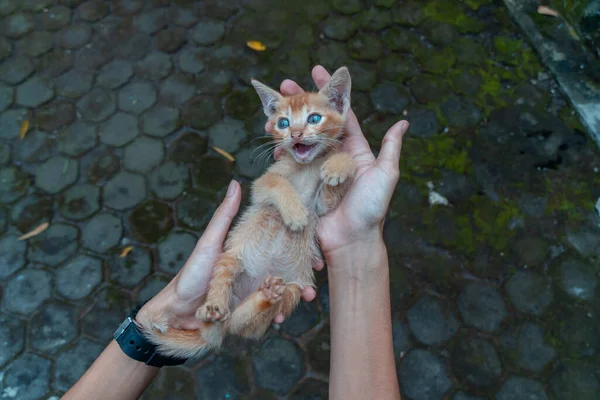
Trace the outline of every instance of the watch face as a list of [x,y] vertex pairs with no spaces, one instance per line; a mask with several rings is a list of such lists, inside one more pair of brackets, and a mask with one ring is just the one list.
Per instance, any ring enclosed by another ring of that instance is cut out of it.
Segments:
[[115,340],[119,338],[127,328],[133,321],[130,317],[127,317],[116,330],[113,335],[113,337]]

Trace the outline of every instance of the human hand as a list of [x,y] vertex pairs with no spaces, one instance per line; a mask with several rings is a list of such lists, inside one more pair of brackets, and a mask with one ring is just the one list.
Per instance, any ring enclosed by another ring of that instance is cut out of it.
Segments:
[[[390,128],[383,139],[381,150],[377,158],[373,154],[353,111],[349,110],[345,132],[341,150],[350,154],[356,162],[357,168],[353,183],[340,204],[335,210],[321,218],[318,234],[322,250],[326,259],[332,254],[349,246],[374,240],[380,240],[383,223],[390,201],[399,178],[399,165],[403,135],[408,128],[408,121],[400,121]],[[330,75],[322,66],[318,65],[312,69],[312,77],[319,90],[328,82]],[[283,95],[294,95],[303,91],[298,84],[290,80],[284,80],[279,88]],[[268,122],[265,129],[269,132],[272,128]]]
[[[214,214],[211,220],[184,266],[165,288],[143,306],[138,314],[143,314],[152,310],[152,315],[169,315],[168,326],[175,329],[188,330],[196,330],[201,328],[204,323],[195,317],[196,310],[203,304],[212,275],[214,265],[223,251],[223,244],[232,221],[239,209],[241,198],[241,188],[238,182],[232,181],[229,187],[225,198]],[[315,290],[310,286],[302,290],[302,296],[305,301],[312,301],[316,296]],[[284,321],[283,314],[275,316],[274,323],[280,323]]]

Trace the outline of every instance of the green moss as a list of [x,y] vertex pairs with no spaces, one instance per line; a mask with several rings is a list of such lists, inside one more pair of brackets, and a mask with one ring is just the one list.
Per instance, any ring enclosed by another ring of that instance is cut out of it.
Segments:
[[548,177],[546,180],[546,191],[549,195],[546,210],[549,214],[557,212],[564,213],[571,222],[584,221],[589,217],[589,212],[594,209],[594,204],[595,198],[592,192],[590,184],[585,182],[580,179],[574,179],[568,176],[557,176],[552,178]]
[[560,110],[559,115],[560,117],[565,123],[568,127],[574,130],[579,130],[585,133],[585,129],[582,124],[577,113],[573,110],[571,106],[567,106]]
[[441,74],[446,72],[456,63],[456,58],[452,49],[447,47],[447,48],[440,49],[420,47],[415,53],[415,55],[422,67],[424,71],[436,74]]
[[454,25],[458,28],[461,33],[476,33],[482,31],[484,28],[484,24],[479,20],[465,14],[465,10],[463,5],[445,0],[435,0],[428,3],[423,9],[423,13],[425,16],[437,21],[444,22]]
[[496,53],[496,58],[500,61],[507,64],[512,65],[519,65],[521,61],[517,56],[523,46],[523,42],[520,40],[514,39],[504,36],[496,36],[494,39],[494,49]]
[[462,0],[463,4],[464,3],[472,9],[475,10],[479,9],[482,5],[490,4],[493,3],[493,0]]
[[471,147],[471,142],[462,138],[460,142],[454,137],[450,135],[440,135],[425,139],[417,139],[408,137],[404,141],[402,163],[401,169],[404,175],[410,177],[417,177],[423,174],[433,175],[437,175],[442,168],[462,173],[468,173],[471,169],[471,162],[467,150]]

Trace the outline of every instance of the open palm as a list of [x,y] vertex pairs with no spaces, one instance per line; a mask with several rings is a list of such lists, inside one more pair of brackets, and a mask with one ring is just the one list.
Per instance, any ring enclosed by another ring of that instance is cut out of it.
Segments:
[[[354,112],[350,109],[341,150],[350,154],[358,165],[354,181],[337,209],[321,218],[318,234],[322,250],[325,255],[362,240],[365,234],[381,226],[394,190],[399,178],[399,165],[402,137],[409,125],[406,121],[400,121],[390,128],[383,139],[380,153],[377,159],[373,154],[366,139],[363,134]],[[321,66],[315,66],[311,72],[316,85],[320,89],[326,84],[330,77],[329,73]],[[280,90],[283,95],[292,95],[300,93],[304,90],[291,80],[285,80],[281,85]]]

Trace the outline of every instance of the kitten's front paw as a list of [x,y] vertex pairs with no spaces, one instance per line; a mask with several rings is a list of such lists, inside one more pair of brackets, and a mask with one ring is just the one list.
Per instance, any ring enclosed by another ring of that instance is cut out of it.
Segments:
[[281,278],[275,278],[268,276],[263,284],[260,286],[259,290],[261,290],[267,299],[272,305],[280,301],[281,301],[283,293],[285,289],[285,284]]
[[309,221],[308,212],[304,206],[302,203],[292,207],[284,212],[281,212],[284,223],[290,230],[295,231],[299,231],[303,229],[307,226]]
[[226,320],[229,316],[229,312],[228,307],[215,303],[207,302],[203,306],[199,307],[196,313],[197,318],[206,322],[215,322],[219,321],[222,322]]
[[349,155],[342,153],[333,156],[322,165],[320,176],[326,185],[333,186],[341,185],[349,179],[352,178],[355,172],[355,164],[353,159]]

